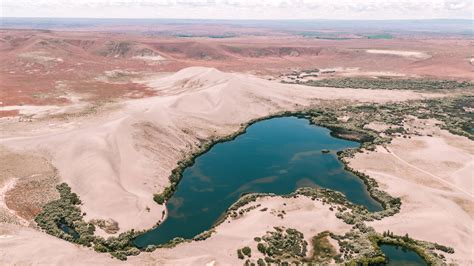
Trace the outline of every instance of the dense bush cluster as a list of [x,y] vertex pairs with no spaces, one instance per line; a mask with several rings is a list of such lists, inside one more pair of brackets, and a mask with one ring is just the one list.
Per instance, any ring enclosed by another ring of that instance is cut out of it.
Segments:
[[89,247],[93,247],[96,252],[108,252],[116,258],[124,260],[128,256],[138,255],[140,251],[132,244],[132,240],[139,234],[133,230],[121,234],[117,237],[110,237],[106,239],[94,235],[95,229],[94,224],[85,222],[79,206],[81,202],[77,194],[72,192],[70,187],[65,182],[56,187],[60,195],[60,198],[45,205],[42,211],[35,219],[37,225],[48,233],[68,241]]
[[338,260],[345,261],[351,261],[359,263],[362,265],[366,265],[369,263],[382,263],[386,261],[384,255],[377,246],[376,242],[372,241],[371,237],[376,234],[375,230],[371,227],[367,227],[364,222],[358,222],[350,231],[341,236],[339,235],[329,234],[332,238],[338,241],[340,255]]
[[[433,243],[417,240],[410,238],[408,234],[401,236],[394,235],[393,232],[387,231],[382,234],[378,233],[371,227],[366,226],[364,223],[358,223],[348,232],[343,235],[330,234],[332,238],[338,241],[340,254],[339,261],[346,261],[350,265],[365,265],[384,264],[388,261],[386,257],[378,247],[382,244],[389,244],[407,248],[414,251],[424,259],[428,265],[445,265],[444,256],[441,254],[437,254],[436,250],[451,253],[455,251],[449,248]],[[439,248],[435,247],[442,246]]]
[[403,236],[398,236],[393,234],[393,232],[388,231],[381,234],[377,234],[373,236],[371,240],[377,243],[377,245],[383,244],[387,244],[394,245],[406,248],[412,250],[422,257],[429,265],[440,265],[444,264],[444,256],[441,254],[439,254],[435,251],[438,250],[447,253],[454,253],[454,250],[452,248],[441,245],[437,243],[433,243],[425,241],[418,240],[411,238],[407,233]]
[[76,193],[71,192],[70,187],[65,183],[55,186],[60,195],[60,198],[45,205],[41,213],[36,216],[35,220],[38,225],[49,234],[54,235],[65,240],[84,245],[90,246],[94,238],[94,233],[95,229],[94,225],[83,222],[83,214],[78,206],[81,202]]
[[243,260],[244,259],[246,258],[244,257],[251,257],[251,248],[247,246],[237,250],[237,254],[238,258]]
[[275,231],[270,231],[265,235],[259,238],[257,246],[258,251],[265,256],[264,262],[269,263],[275,263],[280,264],[285,262],[288,263],[297,263],[306,257],[308,243],[304,239],[304,235],[295,229],[289,228],[285,229],[281,227],[274,227]]
[[[335,136],[361,142],[361,148],[372,149],[377,145],[390,142],[393,135],[408,134],[404,129],[404,117],[408,114],[423,118],[434,118],[444,122],[443,127],[455,134],[466,136],[473,139],[474,117],[474,96],[461,96],[457,97],[379,105],[360,105],[341,108],[327,108],[323,110],[312,110],[296,113],[284,112],[276,116],[294,116],[310,118],[313,123],[329,128]],[[382,204],[384,210],[370,213],[365,207],[353,204],[340,192],[319,188],[301,188],[285,197],[295,197],[302,195],[331,205],[331,210],[336,209],[336,216],[354,226],[353,230],[344,236],[331,236],[339,241],[341,248],[339,256],[332,256],[337,261],[349,259],[359,262],[380,262],[383,258],[377,248],[377,243],[389,243],[403,245],[416,251],[428,261],[439,261],[442,257],[426,250],[438,250],[449,253],[455,252],[451,248],[436,244],[390,235],[381,235],[366,227],[364,222],[381,219],[399,212],[401,204],[400,200],[379,189],[376,181],[368,176],[348,167],[345,160],[361,149],[348,149],[338,153],[338,157],[345,163],[347,169],[363,179],[371,196]],[[69,241],[94,248],[97,252],[107,252],[119,259],[124,259],[128,256],[136,255],[141,251],[133,245],[132,241],[140,232],[131,231],[106,239],[94,236],[95,224],[84,222],[80,207],[81,201],[73,191],[64,183],[57,186],[61,198],[45,205],[42,211],[35,219],[38,225],[48,233]],[[257,260],[258,265],[277,262],[305,261],[307,243],[301,233],[293,229],[275,228],[276,232],[270,232],[259,240],[257,246],[258,251],[265,255],[265,260],[261,259]],[[259,119],[242,126],[241,130],[227,137],[220,139],[213,139],[201,145],[198,151],[185,160],[180,161],[169,177],[171,185],[153,197],[156,202],[162,204],[172,196],[185,168],[193,164],[196,157],[210,149],[216,143],[230,140],[243,133],[246,127],[260,120]],[[245,209],[239,209],[262,196],[275,196],[275,194],[247,194],[232,205],[215,225],[216,226],[230,215],[240,215],[259,206],[252,206]],[[369,122],[381,122],[392,126],[383,132],[384,136],[365,127]],[[237,255],[244,258],[251,256],[251,250],[246,247],[237,251]],[[188,240],[177,238],[159,247],[171,247]],[[207,239],[215,230],[209,230],[195,237],[196,241]],[[472,84],[441,83],[447,88],[472,86]],[[145,251],[152,251],[158,247],[150,246]],[[427,89],[434,84],[424,83]],[[340,117],[348,117],[347,121],[341,121]],[[254,263],[247,259],[246,264]]]
[[[441,127],[455,134],[468,137],[474,141],[474,96],[468,95],[451,97],[436,99],[420,100],[387,104],[366,104],[350,106],[335,109],[327,108],[323,110],[314,110],[310,112],[312,122],[318,125],[326,127],[332,130],[332,135],[342,138],[361,142],[362,148],[372,149],[376,145],[390,142],[393,136],[399,136],[408,134],[404,126],[405,118],[409,115],[417,117],[421,119],[436,119],[444,123]],[[382,136],[377,132],[371,130],[365,127],[372,122],[377,122],[385,124],[390,127],[382,132],[385,136]],[[341,121],[340,117],[346,117],[347,121]]]
[[206,231],[199,234],[194,237],[193,236],[193,240],[198,241],[202,241],[210,237],[215,231],[216,230],[212,229],[207,231]]
[[253,205],[246,208],[242,208],[237,211],[238,210],[234,210],[230,211],[229,209],[229,216],[233,218],[236,218],[243,215],[248,212],[261,206],[261,204],[256,204],[258,205]]
[[439,80],[417,79],[380,78],[375,79],[371,78],[366,78],[356,77],[354,78],[336,78],[317,80],[311,80],[304,83],[306,85],[320,87],[354,88],[369,89],[386,89],[390,90],[399,89],[431,91],[434,90],[448,90],[459,89],[474,88],[474,84],[466,81],[460,82],[452,80]]
[[[419,108],[415,113],[415,116],[422,118],[434,118],[444,122],[443,128],[451,132],[451,133],[467,137],[472,140],[474,140],[474,96],[466,96],[451,98],[446,98],[421,101]],[[412,106],[413,110],[417,106]]]

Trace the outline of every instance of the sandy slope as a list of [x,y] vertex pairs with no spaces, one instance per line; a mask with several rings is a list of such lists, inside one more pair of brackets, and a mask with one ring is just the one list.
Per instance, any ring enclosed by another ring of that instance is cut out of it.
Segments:
[[[150,263],[162,265],[204,265],[210,263],[217,265],[239,265],[244,262],[237,258],[236,250],[248,245],[252,250],[252,261],[264,257],[257,250],[257,242],[252,238],[264,236],[267,231],[274,231],[273,226],[283,226],[287,228],[296,228],[303,233],[307,242],[311,244],[311,238],[321,232],[328,230],[337,234],[342,234],[348,231],[351,227],[335,217],[334,212],[329,210],[329,205],[323,205],[318,201],[313,201],[306,197],[302,197],[285,199],[277,197],[278,198],[263,198],[247,206],[254,206],[260,204],[261,206],[246,213],[242,216],[235,219],[230,217],[216,228],[216,233],[210,238],[203,242],[194,242],[182,244],[172,249],[164,249],[151,253],[142,253],[138,256],[130,259],[131,263]],[[278,210],[286,213],[283,219],[277,216]],[[262,213],[262,208],[269,208]],[[312,245],[308,245],[309,253]]]
[[[335,217],[333,212],[329,210],[329,205],[324,205],[320,202],[304,197],[284,199],[277,197],[275,198],[263,198],[247,206],[259,205],[261,206],[237,218],[229,218],[217,228],[216,233],[210,238],[203,242],[194,242],[181,244],[172,249],[160,249],[152,253],[142,253],[136,257],[129,257],[128,261],[122,262],[112,258],[108,255],[97,253],[91,250],[59,239],[28,228],[5,224],[0,226],[0,262],[7,264],[17,264],[24,265],[32,263],[54,265],[114,265],[118,264],[135,265],[205,265],[209,263],[216,265],[238,265],[244,263],[237,258],[236,250],[245,246],[251,247],[253,251],[253,260],[261,256],[257,250],[254,237],[263,235],[268,231],[274,231],[273,226],[284,226],[288,228],[296,228],[304,234],[306,241],[310,242],[311,237],[323,231],[328,230],[341,235],[351,227]],[[276,210],[282,210],[286,212],[283,219],[277,216]],[[259,211],[264,208],[268,208],[266,212]]]
[[[45,125],[34,121],[23,127],[29,131],[18,137],[19,131],[3,131],[0,144],[16,151],[35,151],[47,157],[58,170],[60,178],[68,183],[84,202],[83,209],[89,218],[111,218],[118,222],[121,230],[150,228],[160,219],[162,207],[152,201],[152,195],[168,184],[167,178],[177,161],[196,148],[200,140],[227,135],[237,130],[241,124],[253,119],[286,110],[295,110],[304,106],[330,104],[343,101],[382,102],[420,98],[430,96],[408,91],[391,91],[319,88],[280,84],[246,75],[223,73],[214,69],[196,67],[185,69],[174,74],[142,81],[154,87],[160,96],[126,102],[120,107],[105,116],[87,117],[87,121],[74,121],[63,127],[59,126],[36,133],[30,129]],[[472,141],[437,130],[433,138],[417,137],[410,139],[397,139],[385,150],[359,155],[350,163],[353,167],[366,171],[393,195],[403,197],[402,213],[371,224],[379,230],[389,229],[398,234],[408,233],[413,237],[441,243],[456,248],[456,253],[449,258],[463,265],[472,263],[472,216]],[[217,228],[217,233],[204,242],[185,243],[171,250],[158,250],[151,254],[141,254],[126,262],[134,264],[203,264],[215,262],[219,264],[238,264],[235,251],[245,245],[254,246],[253,237],[262,235],[274,225],[284,225],[302,230],[307,238],[324,230],[331,230],[338,233],[349,228],[324,206],[304,198],[293,199],[267,198],[257,202],[271,209],[285,209],[287,214],[283,220],[268,212],[261,212],[257,209],[230,223],[225,222]],[[33,261],[40,264],[120,264],[118,260],[111,260],[108,255],[99,254],[26,227],[0,223],[0,262],[27,264]]]
[[97,253],[90,249],[73,244],[35,230],[30,228],[9,224],[0,224],[0,264],[5,265],[93,265],[112,265],[120,263],[116,260],[113,260],[106,254]]
[[437,129],[433,137],[423,136],[413,137],[409,139],[396,139],[386,148],[380,148],[375,152],[359,154],[349,163],[352,167],[362,170],[377,180],[381,187],[392,195],[402,199],[402,206],[399,214],[370,224],[379,231],[391,230],[396,234],[402,235],[406,233],[415,238],[443,244],[455,248],[455,253],[446,257],[460,265],[472,265],[474,261],[474,244],[473,240],[474,230],[474,204],[473,199],[474,147],[469,139]]
[[50,134],[43,134],[39,136],[19,137],[8,136],[8,130],[0,143],[12,149],[42,151],[59,171],[60,178],[69,184],[79,195],[84,203],[82,210],[87,213],[86,219],[112,219],[118,222],[121,231],[132,229],[148,229],[157,223],[164,207],[153,202],[152,195],[167,185],[170,172],[176,165],[177,161],[196,148],[200,140],[227,135],[237,130],[241,124],[252,119],[269,115],[284,110],[294,110],[305,106],[321,104],[326,100],[343,100],[373,102],[387,102],[393,99],[402,100],[425,97],[421,94],[408,91],[390,91],[320,88],[280,84],[247,75],[224,73],[212,68],[193,67],[182,70],[172,75],[144,81],[157,90],[161,96],[126,102],[125,106],[110,116],[108,121],[90,119],[87,123]]

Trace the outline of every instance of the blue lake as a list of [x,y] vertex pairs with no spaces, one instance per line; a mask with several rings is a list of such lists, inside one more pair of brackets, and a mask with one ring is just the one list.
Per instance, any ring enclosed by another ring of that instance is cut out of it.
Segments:
[[[338,160],[336,152],[353,147],[357,147],[359,143],[332,137],[328,129],[312,125],[305,119],[290,117],[284,117],[260,121],[250,126],[245,133],[230,141],[217,144],[204,154],[196,158],[194,165],[186,168],[174,194],[167,203],[168,217],[160,226],[141,235],[134,240],[135,245],[143,247],[165,243],[176,237],[191,238],[198,234],[211,228],[216,221],[242,194],[256,192],[288,194],[301,187],[323,187],[343,192],[351,202],[365,206],[371,211],[382,210],[381,205],[370,197],[364,183],[358,177],[344,169],[344,165]],[[325,148],[330,153],[322,153]]]

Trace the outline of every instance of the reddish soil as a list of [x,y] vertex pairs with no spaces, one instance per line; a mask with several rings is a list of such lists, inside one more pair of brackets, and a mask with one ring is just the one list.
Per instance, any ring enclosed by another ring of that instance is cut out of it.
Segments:
[[5,117],[18,116],[19,114],[19,110],[0,110],[0,119],[1,117]]
[[[160,36],[148,36],[144,33],[125,33],[72,31],[8,30],[0,30],[0,97],[2,106],[21,105],[65,105],[71,103],[69,94],[80,94],[83,101],[110,100],[122,98],[137,98],[155,95],[154,91],[144,85],[136,83],[134,79],[157,72],[173,72],[186,67],[195,66],[214,67],[224,71],[250,72],[260,75],[276,75],[289,72],[294,69],[347,67],[358,68],[362,71],[387,71],[405,74],[411,74],[433,78],[472,79],[473,66],[469,62],[473,45],[470,39],[412,38],[381,40],[367,39],[333,40],[314,39],[280,34],[272,36],[245,36],[230,38],[184,38]],[[420,51],[433,55],[428,59],[416,59],[399,56],[366,53],[364,49],[378,49]],[[101,79],[106,71],[119,70],[131,73],[130,77],[125,76],[118,81]],[[9,111],[3,111],[0,116],[15,114]],[[251,33],[253,29],[245,29],[246,33]],[[160,61],[159,56],[165,59]]]

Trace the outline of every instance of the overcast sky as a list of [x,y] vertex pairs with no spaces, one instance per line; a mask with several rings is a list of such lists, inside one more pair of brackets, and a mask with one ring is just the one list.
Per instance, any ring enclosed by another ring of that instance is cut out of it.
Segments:
[[473,19],[473,0],[0,0],[0,13],[2,17],[69,17],[100,18],[193,18],[216,19],[418,19],[441,18],[456,18]]

